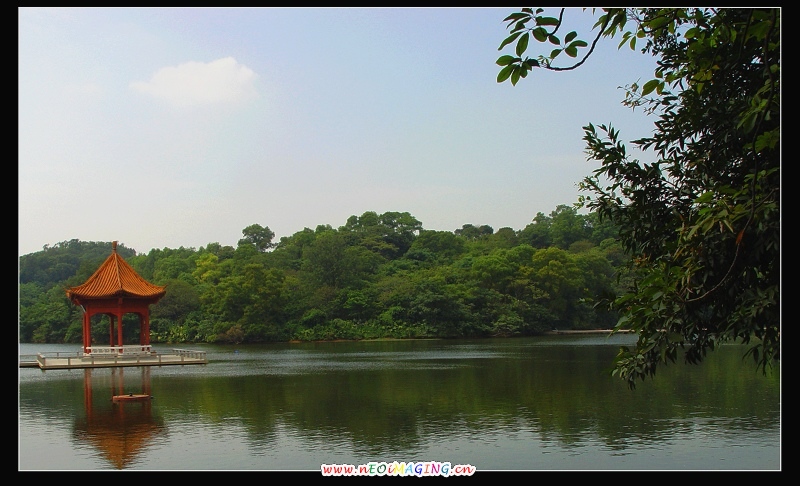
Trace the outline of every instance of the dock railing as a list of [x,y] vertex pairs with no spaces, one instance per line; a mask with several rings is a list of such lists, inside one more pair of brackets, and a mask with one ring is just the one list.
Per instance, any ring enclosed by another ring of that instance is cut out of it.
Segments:
[[83,357],[84,355],[82,351],[76,352],[60,352],[38,353],[36,356],[36,360],[39,367],[43,368],[47,366],[47,359],[53,359],[62,360],[66,359],[67,364],[70,365],[73,363],[79,363],[83,361]]
[[[85,354],[82,350],[77,352],[57,352],[39,353],[35,355],[20,355],[20,367],[33,367],[37,366],[43,369],[129,366],[175,364],[208,364],[207,352],[203,351],[180,349],[172,349],[172,353],[162,354],[152,351],[135,353],[97,353]],[[138,349],[140,346],[132,346]]]
[[88,352],[85,354],[88,357],[93,355],[97,357],[112,357],[116,355],[129,356],[147,356],[152,354],[152,350],[151,345],[132,345],[112,346],[91,346],[87,348]]
[[203,359],[203,360],[207,359],[207,354],[205,351],[201,351],[181,349],[177,349],[173,348],[172,350],[174,354],[183,357],[198,359]]

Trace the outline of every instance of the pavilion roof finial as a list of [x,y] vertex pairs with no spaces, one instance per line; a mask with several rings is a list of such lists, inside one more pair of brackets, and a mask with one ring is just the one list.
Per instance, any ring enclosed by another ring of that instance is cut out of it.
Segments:
[[117,248],[117,241],[112,241],[112,251],[115,252],[116,252]]

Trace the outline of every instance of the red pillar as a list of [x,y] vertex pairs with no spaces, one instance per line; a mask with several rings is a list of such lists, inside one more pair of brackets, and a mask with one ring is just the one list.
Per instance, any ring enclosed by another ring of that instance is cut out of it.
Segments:
[[142,320],[142,324],[140,332],[140,343],[144,346],[149,345],[150,343],[149,317],[149,312],[146,312],[141,315]]
[[109,317],[109,344],[110,346],[114,346],[114,315],[112,314],[107,314]]
[[117,336],[118,346],[122,346],[123,344],[123,337],[122,318],[122,314],[120,310],[120,314],[117,317],[118,321],[117,322],[118,335]]
[[88,353],[90,349],[88,349],[91,345],[91,330],[89,312],[86,310],[84,310],[83,319],[83,335],[84,353]]

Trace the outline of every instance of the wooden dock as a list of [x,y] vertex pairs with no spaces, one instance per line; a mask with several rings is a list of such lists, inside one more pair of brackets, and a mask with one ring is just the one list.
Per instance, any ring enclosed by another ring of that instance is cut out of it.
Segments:
[[147,366],[188,365],[195,364],[208,364],[206,352],[180,349],[173,349],[170,354],[154,353],[127,355],[118,354],[112,355],[105,354],[101,355],[86,355],[82,352],[70,353],[59,352],[55,353],[39,353],[35,355],[21,355],[19,361],[19,368],[39,368],[43,370],[62,369],[97,368]]

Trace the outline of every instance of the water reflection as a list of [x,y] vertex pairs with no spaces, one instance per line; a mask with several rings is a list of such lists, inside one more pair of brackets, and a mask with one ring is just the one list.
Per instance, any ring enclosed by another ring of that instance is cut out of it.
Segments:
[[[322,463],[361,463],[377,460],[435,460],[474,465],[480,469],[774,469],[780,466],[780,375],[765,377],[753,372],[736,348],[721,349],[701,366],[672,366],[661,370],[657,380],[644,382],[634,392],[606,373],[619,344],[600,337],[496,340],[285,344],[241,347],[207,346],[209,365],[127,368],[124,377],[120,370],[64,371],[20,371],[21,462],[29,469],[65,468],[173,469],[315,469]],[[61,424],[73,424],[70,438],[75,447],[44,461],[32,451],[53,449],[59,442]],[[153,394],[153,402],[113,405],[111,395],[128,392]]]
[[[129,382],[126,388],[124,368],[111,368],[110,384],[101,382],[96,386],[92,380],[93,369],[84,369],[84,415],[75,419],[72,437],[77,446],[87,443],[96,448],[107,461],[117,469],[123,469],[131,464],[155,439],[165,435],[167,430],[162,418],[153,414],[152,400],[121,402],[113,402],[112,396],[124,395],[133,389],[133,383]],[[150,367],[136,368],[141,377],[137,393],[151,395]]]

